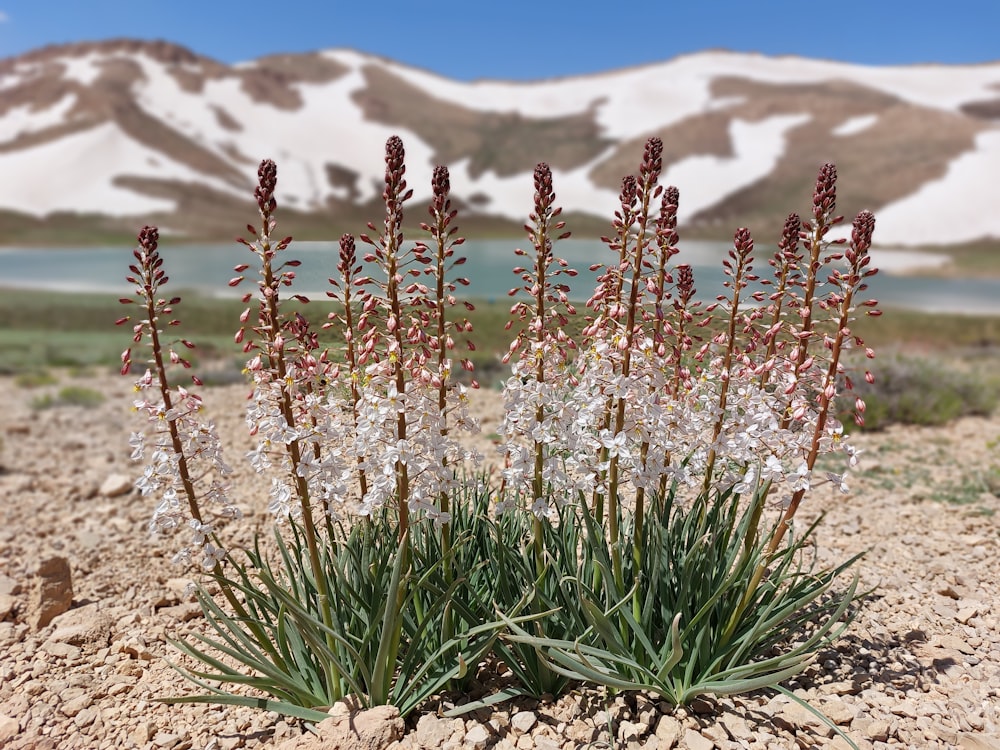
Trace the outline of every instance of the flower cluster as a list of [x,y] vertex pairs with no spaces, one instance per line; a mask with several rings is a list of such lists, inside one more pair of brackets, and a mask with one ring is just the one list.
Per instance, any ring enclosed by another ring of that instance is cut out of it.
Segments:
[[[133,432],[129,440],[133,460],[142,460],[149,453],[148,461],[136,486],[144,496],[155,496],[157,501],[150,525],[151,532],[161,532],[189,528],[191,533],[190,541],[177,553],[176,560],[187,563],[197,558],[203,568],[212,570],[226,553],[214,540],[214,523],[222,519],[240,518],[240,510],[229,500],[224,477],[232,471],[223,459],[221,445],[213,422],[202,419],[202,398],[183,387],[170,384],[167,373],[168,363],[190,368],[190,362],[175,351],[178,344],[190,349],[194,346],[186,340],[166,341],[164,337],[167,329],[180,323],[173,315],[173,308],[180,300],[158,298],[160,288],[168,282],[158,250],[158,231],[146,226],[140,233],[127,281],[135,285],[135,298],[121,298],[121,304],[138,304],[142,309],[142,317],[133,323],[133,344],[147,340],[151,353],[149,366],[135,384],[134,410],[146,416],[151,428],[152,438],[141,432]],[[130,347],[122,353],[122,373],[127,374],[132,368],[132,351]],[[116,321],[120,325],[133,321],[130,315]]]
[[[359,288],[358,300],[362,311],[355,329],[345,317],[347,343],[360,340],[362,373],[352,372],[353,411],[356,418],[352,451],[365,481],[361,499],[362,514],[395,502],[404,526],[410,511],[422,512],[439,524],[448,522],[447,498],[456,488],[455,467],[472,457],[451,434],[451,427],[475,432],[479,426],[469,414],[466,387],[454,379],[451,353],[455,347],[454,334],[472,330],[467,321],[451,321],[446,310],[455,304],[454,291],[468,280],[449,278],[450,270],[465,263],[453,250],[465,240],[455,237],[448,170],[439,166],[432,178],[433,201],[429,209],[433,224],[421,224],[431,234],[433,248],[422,242],[404,246],[402,229],[404,205],[412,195],[405,181],[405,153],[401,139],[394,137],[387,142],[384,199],[386,211],[382,232],[374,238],[364,233],[360,239],[372,249],[364,258],[381,270],[381,278],[363,277],[352,281],[343,271],[353,268],[353,238],[342,243],[342,278],[337,285],[346,316],[350,305],[348,291],[353,284]],[[462,359],[461,368],[471,370],[471,363]]]
[[[566,355],[577,347],[547,306],[567,301],[549,288],[550,245],[537,242],[534,273],[518,269],[535,304],[520,303],[513,309],[530,321],[509,351],[522,353],[504,387],[505,417],[501,430],[507,462],[504,477],[537,516],[553,518],[559,505],[588,494],[598,515],[629,495],[640,509],[645,496],[672,490],[755,492],[760,486],[783,486],[784,505],[793,512],[806,490],[827,480],[846,492],[845,474],[812,475],[819,454],[842,450],[853,467],[857,455],[829,410],[841,386],[851,387],[841,361],[842,350],[863,344],[848,328],[867,278],[876,272],[868,267],[874,219],[868,211],[858,216],[848,249],[833,253],[827,235],[836,222],[836,169],[825,164],[817,180],[812,222],[803,225],[797,214],[789,216],[771,265],[774,278],[763,279],[753,271],[754,241],[746,229],[739,230],[724,266],[727,292],[702,312],[694,298],[694,277],[689,265],[670,265],[677,252],[676,215],[679,191],[657,186],[662,146],[656,138],[649,140],[638,175],[624,178],[613,238],[605,240],[615,256],[600,271],[598,288],[586,305],[593,311],[574,359]],[[543,178],[533,218],[543,215],[552,190]],[[517,505],[516,495],[502,495],[501,510]],[[651,214],[658,197],[659,215]],[[819,276],[829,266],[829,279]]]
[[[659,185],[663,144],[654,137],[647,143],[637,174],[624,177],[609,245],[611,260],[594,268],[599,278],[579,340],[568,331],[576,311],[561,277],[576,274],[553,250],[567,236],[547,164],[536,167],[534,209],[526,226],[533,251],[514,251],[528,262],[513,269],[520,279],[510,314],[522,324],[502,359],[513,364],[503,390],[502,451],[505,459],[497,509],[528,507],[537,519],[554,519],[562,506],[586,497],[598,518],[615,518],[620,502],[631,497],[640,516],[646,499],[676,491],[753,493],[763,486],[781,486],[789,520],[807,490],[825,480],[846,490],[845,474],[812,475],[819,454],[842,449],[852,466],[857,460],[830,408],[841,387],[851,388],[840,358],[843,350],[864,345],[850,330],[851,321],[866,285],[874,219],[868,211],[856,217],[851,242],[827,239],[836,223],[836,169],[826,164],[819,173],[809,222],[790,214],[765,279],[754,271],[754,242],[748,230],[739,229],[725,265],[725,292],[704,309],[696,299],[692,268],[676,259],[679,190]],[[333,351],[323,347],[305,316],[287,304],[307,304],[300,294],[283,299],[300,263],[283,258],[292,238],[274,241],[277,169],[270,159],[261,163],[256,197],[261,221],[244,245],[256,256],[256,293],[247,293],[236,341],[243,344],[253,388],[245,419],[258,444],[247,456],[252,468],[271,477],[269,509],[276,515],[304,520],[395,510],[403,534],[413,512],[447,525],[450,499],[459,487],[458,468],[479,458],[461,446],[455,431],[479,429],[468,410],[468,393],[454,373],[456,341],[472,329],[467,320],[453,317],[457,289],[469,281],[451,275],[462,265],[447,168],[434,170],[426,241],[404,243],[402,212],[413,191],[406,186],[403,142],[395,136],[387,141],[383,226],[359,237],[369,249],[361,258],[353,236],[344,234],[329,296],[336,306],[322,326],[342,334]],[[188,364],[157,337],[173,303],[155,299],[164,278],[153,229],[145,229],[131,271],[147,315],[135,328],[135,341],[149,334],[154,366],[139,383],[140,391],[161,394],[135,402],[161,428],[139,488],[161,496],[152,522],[158,529],[191,526],[208,562],[218,556],[209,540],[213,521],[202,518],[198,498],[232,515],[222,482],[207,477],[227,474],[213,426],[200,422],[201,400],[167,381],[165,363]],[[250,264],[239,264],[231,287],[244,283]],[[374,265],[379,274],[362,275],[362,260]],[[144,439],[136,435],[132,444],[140,458]]]

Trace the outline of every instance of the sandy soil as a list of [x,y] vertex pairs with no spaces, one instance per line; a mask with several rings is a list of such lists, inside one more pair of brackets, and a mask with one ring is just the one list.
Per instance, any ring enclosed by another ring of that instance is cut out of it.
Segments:
[[[199,609],[184,597],[185,582],[170,561],[171,543],[148,537],[148,503],[124,486],[138,470],[128,459],[127,434],[138,425],[128,409],[132,382],[106,374],[75,377],[63,372],[59,383],[29,389],[0,378],[8,402],[0,414],[0,746],[7,748],[274,748],[302,734],[300,725],[253,709],[158,704],[153,699],[192,691],[165,661],[177,655],[166,639],[199,627]],[[833,563],[861,550],[870,550],[859,566],[862,585],[878,587],[845,638],[794,684],[799,694],[815,703],[862,748],[1000,748],[1000,613],[997,608],[1000,567],[999,502],[982,480],[987,466],[1000,464],[1000,418],[963,420],[941,429],[896,428],[856,440],[865,451],[849,497],[818,491],[805,513],[828,512],[819,533],[819,557]],[[843,742],[788,700],[763,693],[701,703],[677,712],[638,695],[605,700],[600,694],[575,693],[554,704],[503,706],[492,713],[449,722],[429,713],[411,718],[400,748],[707,748],[847,747]],[[32,598],[42,560],[65,557],[72,575],[72,608],[43,628],[32,630]],[[217,419],[234,465],[248,444],[240,409],[248,388],[241,384],[207,389],[206,400]],[[94,389],[107,397],[100,405],[32,409],[32,402],[67,385]],[[236,496],[252,520],[265,525],[265,501],[252,473],[245,469],[235,483]],[[476,394],[477,408],[484,419],[480,448],[486,451],[499,414],[494,392]]]

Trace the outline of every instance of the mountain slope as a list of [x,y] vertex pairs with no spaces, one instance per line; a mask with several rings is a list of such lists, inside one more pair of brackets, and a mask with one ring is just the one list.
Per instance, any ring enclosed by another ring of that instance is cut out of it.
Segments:
[[458,82],[351,50],[267,57],[230,67],[166,42],[115,41],[46,48],[0,63],[0,229],[8,237],[36,233],[45,218],[86,233],[129,231],[150,220],[170,231],[201,237],[228,237],[246,221],[257,163],[266,156],[279,162],[279,201],[288,222],[309,236],[332,236],[378,215],[384,141],[390,134],[401,134],[407,147],[408,178],[418,203],[429,199],[432,165],[449,164],[455,197],[463,207],[462,225],[514,232],[532,206],[532,167],[543,159],[552,165],[558,200],[586,233],[597,233],[614,212],[621,176],[637,168],[643,143],[652,134],[664,138],[664,180],[681,188],[681,223],[690,234],[724,237],[741,224],[775,236],[788,210],[805,211],[817,167],[826,160],[839,164],[841,206],[846,214],[872,207],[879,217],[876,239],[882,244],[948,244],[1000,236],[1000,214],[990,186],[1000,167],[1000,65],[875,68],[814,60],[709,52],[605,74],[528,83]]

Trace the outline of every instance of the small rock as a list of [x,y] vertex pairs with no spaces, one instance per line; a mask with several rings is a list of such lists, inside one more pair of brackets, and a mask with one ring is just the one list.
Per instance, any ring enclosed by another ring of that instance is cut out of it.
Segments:
[[82,650],[75,646],[65,643],[47,640],[42,645],[40,649],[53,656],[69,660],[73,660],[80,656]]
[[83,710],[91,706],[93,702],[92,697],[88,694],[84,694],[66,701],[59,706],[59,710],[65,715],[69,717],[74,717]]
[[132,740],[137,746],[144,747],[155,735],[155,725],[150,722],[141,722],[133,731],[131,735]]
[[718,723],[711,723],[701,729],[701,734],[705,737],[711,739],[717,746],[722,746],[729,741],[729,735],[725,727]]
[[29,598],[27,622],[33,631],[46,627],[55,617],[69,610],[72,603],[73,592],[69,562],[65,557],[51,557],[42,561],[39,567],[34,585]]
[[683,728],[681,722],[672,716],[666,715],[662,715],[656,726],[655,735],[660,741],[660,746],[666,750],[670,750],[676,746],[683,735]]
[[452,733],[450,728],[445,720],[439,718],[432,714],[424,714],[419,719],[416,726],[416,739],[423,747],[441,747],[451,737]]
[[638,741],[644,733],[645,727],[629,721],[621,721],[618,726],[617,733],[618,739],[627,743]]
[[684,734],[684,742],[686,743],[688,750],[715,750],[716,746],[715,742],[692,729],[687,729]]
[[958,741],[959,747],[963,750],[1000,750],[1000,738],[983,735],[962,732],[958,734]]
[[0,574],[0,595],[8,595],[13,596],[21,593],[21,586],[17,581],[1,573]]
[[837,698],[832,698],[823,702],[820,707],[820,711],[829,719],[839,726],[849,726],[857,715],[857,710],[852,706]]
[[96,708],[91,707],[80,710],[73,718],[73,723],[78,727],[84,727],[93,724],[100,715],[100,711]]
[[164,750],[169,750],[180,744],[182,738],[178,735],[165,732],[157,732],[152,739],[152,743],[158,748],[164,748]]
[[8,740],[13,738],[18,735],[20,729],[18,720],[0,713],[0,747]]
[[811,711],[797,703],[791,702],[782,706],[780,711],[774,718],[774,725],[793,732],[798,729],[804,729],[823,737],[830,737],[834,732],[830,727]]
[[957,651],[963,654],[970,655],[975,654],[975,650],[965,639],[952,635],[941,635],[936,640],[935,645],[945,649]]
[[599,731],[584,720],[578,719],[572,722],[567,728],[565,734],[566,738],[580,746],[596,741]]
[[99,610],[97,604],[89,604],[69,611],[53,619],[54,631],[49,637],[50,641],[67,643],[77,646],[93,644],[107,645],[112,622],[110,617]]
[[734,740],[749,740],[753,738],[754,732],[744,718],[736,714],[728,713],[723,715],[719,718],[719,722],[722,726]]
[[859,693],[861,689],[859,685],[853,681],[839,681],[832,682],[824,686],[824,691],[840,696],[845,695],[855,695]]
[[477,724],[467,729],[465,737],[465,746],[478,750],[484,750],[490,742],[490,734],[483,724]]
[[889,707],[889,709],[894,715],[910,718],[916,718],[918,714],[915,706],[911,701],[905,700],[893,702]]
[[331,708],[330,717],[316,725],[317,736],[304,735],[284,741],[277,746],[278,750],[383,750],[403,737],[405,725],[395,706],[377,706],[368,710],[360,710],[353,703],[342,701]]
[[12,595],[0,593],[0,622],[12,617],[16,604],[16,600]]
[[133,483],[130,477],[120,474],[112,474],[107,477],[98,490],[100,495],[107,498],[111,498],[121,496],[131,491],[133,487]]
[[851,723],[851,728],[856,731],[860,731],[863,736],[867,739],[874,742],[886,742],[890,733],[890,726],[887,721],[879,719],[873,719],[862,717],[858,717]]
[[521,711],[513,715],[510,720],[511,727],[521,734],[525,734],[529,733],[538,720],[535,714],[529,711]]
[[185,602],[180,604],[161,608],[159,612],[181,622],[187,622],[198,618],[202,616],[202,607],[196,602]]
[[689,709],[696,714],[703,715],[713,714],[716,710],[716,704],[712,701],[708,699],[700,697],[696,697],[688,705]]
[[130,637],[117,643],[115,647],[118,652],[128,655],[130,658],[145,661],[151,661],[153,657],[151,652],[147,648],[143,640],[137,637]]
[[979,614],[982,608],[982,604],[978,602],[965,601],[956,614],[956,619],[962,624],[968,624],[968,622]]

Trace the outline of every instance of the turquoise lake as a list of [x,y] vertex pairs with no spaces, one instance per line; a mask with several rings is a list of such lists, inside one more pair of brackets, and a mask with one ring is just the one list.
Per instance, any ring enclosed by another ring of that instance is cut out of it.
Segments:
[[[132,256],[130,247],[100,247],[92,248],[0,248],[0,287],[34,288],[60,291],[124,293],[131,289],[124,279]],[[937,279],[881,273],[872,279],[870,293],[882,306],[946,312],[1000,314],[1000,280],[975,278]],[[233,265],[254,261],[252,254],[240,244],[214,245],[173,245],[164,242],[160,247],[172,290],[179,294],[186,290],[214,296],[235,296],[240,292],[225,285],[234,276]],[[514,248],[528,246],[515,240],[468,241],[455,250],[468,259],[457,271],[471,280],[465,294],[470,299],[501,300],[520,281],[510,270],[527,259],[515,257]],[[303,261],[293,290],[319,298],[328,290],[327,278],[336,274],[337,244],[330,242],[296,242],[286,252],[286,257]],[[692,265],[700,298],[710,300],[723,290],[721,262],[732,245],[725,243],[691,241],[681,244],[681,253],[673,260]],[[590,264],[607,261],[612,255],[604,244],[594,241],[568,240],[556,244],[556,254],[564,258],[580,273],[575,279],[561,278],[571,284],[571,297],[582,301],[591,294],[596,276],[587,270]],[[760,245],[755,270],[766,276],[769,271],[767,256],[774,249]],[[359,242],[359,254],[366,248]],[[245,283],[239,290],[249,291]]]

